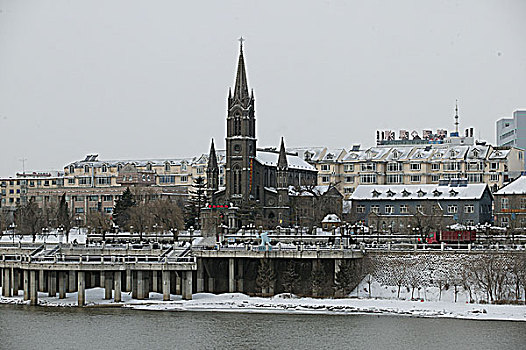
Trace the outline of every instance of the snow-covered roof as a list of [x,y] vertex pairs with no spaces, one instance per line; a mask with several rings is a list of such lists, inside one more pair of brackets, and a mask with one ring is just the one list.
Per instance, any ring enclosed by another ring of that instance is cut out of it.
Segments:
[[297,153],[300,158],[305,160],[308,159],[315,162],[321,160],[321,156],[323,156],[326,150],[326,147],[299,147],[295,148],[286,148],[286,151],[292,153]]
[[[287,158],[288,168],[295,169],[311,171],[317,171],[315,167],[311,165],[299,157],[294,155],[287,154]],[[256,154],[256,160],[263,165],[272,166],[277,166],[278,158],[280,153],[265,151],[258,150]]]
[[341,221],[339,217],[335,214],[327,214],[322,221],[322,223],[340,223]]
[[481,198],[487,186],[486,184],[468,184],[464,186],[442,186],[435,184],[424,184],[422,185],[359,185],[351,196],[351,200],[430,200],[477,199]]
[[488,159],[506,159],[511,150],[509,149],[494,149],[489,156]]
[[516,179],[512,182],[507,185],[496,192],[495,194],[499,195],[520,194],[526,194],[526,175],[523,175]]

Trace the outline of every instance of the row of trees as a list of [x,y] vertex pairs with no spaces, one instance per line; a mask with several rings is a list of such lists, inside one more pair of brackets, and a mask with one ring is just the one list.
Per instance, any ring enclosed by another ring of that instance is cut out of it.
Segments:
[[398,287],[397,297],[399,298],[401,289],[405,287],[410,293],[413,299],[416,292],[431,286],[437,287],[439,291],[439,301],[443,291],[452,288],[454,293],[454,299],[456,303],[459,292],[464,291],[468,296],[470,302],[483,301],[490,303],[518,301],[526,295],[526,254],[482,254],[480,255],[467,255],[449,259],[435,260],[420,256],[385,257],[367,258],[365,271],[369,276],[369,280],[373,275],[380,283]]

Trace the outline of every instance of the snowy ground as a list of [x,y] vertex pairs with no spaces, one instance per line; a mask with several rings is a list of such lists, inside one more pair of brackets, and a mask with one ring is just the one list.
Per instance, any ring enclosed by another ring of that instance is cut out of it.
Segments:
[[[239,293],[228,293],[217,295],[206,293],[197,293],[193,295],[193,300],[183,301],[179,295],[172,295],[172,301],[166,302],[162,301],[162,294],[152,292],[148,300],[132,300],[130,293],[122,293],[123,303],[115,303],[111,300],[104,300],[104,289],[100,288],[86,290],[87,306],[112,307],[121,307],[140,310],[163,311],[205,311],[228,312],[253,312],[262,313],[347,314],[401,315],[416,317],[435,317],[484,320],[503,320],[526,321],[526,305],[494,305],[468,304],[464,302],[436,301],[415,301],[392,299],[358,298],[325,299],[299,298],[284,293],[271,298],[252,297]],[[39,293],[39,306],[57,306],[61,307],[76,306],[77,300],[77,293],[68,293],[66,299],[48,297],[46,293]],[[22,295],[10,298],[0,297],[0,303],[9,304],[28,304],[23,299]]]

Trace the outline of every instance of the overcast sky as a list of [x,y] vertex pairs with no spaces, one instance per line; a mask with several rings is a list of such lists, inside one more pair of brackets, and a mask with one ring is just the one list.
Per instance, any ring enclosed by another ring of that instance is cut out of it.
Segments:
[[234,82],[240,35],[246,38],[245,53],[249,84],[255,90],[258,146],[279,146],[280,137],[284,136],[287,147],[304,146],[350,147],[355,144],[374,146],[376,129],[452,129],[455,100],[459,100],[461,129],[475,127],[476,136],[495,143],[495,120],[512,115],[513,110],[526,108],[526,0],[468,1],[342,1],[172,1],[46,1],[0,0],[0,111],[1,149],[0,176],[12,176],[23,168],[20,159],[25,159],[25,170],[61,169],[69,162],[81,159],[88,153],[98,153],[100,159],[178,158],[208,152],[211,137],[216,139],[216,148],[224,147],[227,90]]

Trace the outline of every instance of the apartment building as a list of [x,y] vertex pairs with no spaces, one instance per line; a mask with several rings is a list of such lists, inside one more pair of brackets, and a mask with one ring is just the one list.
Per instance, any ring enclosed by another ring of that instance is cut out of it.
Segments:
[[502,118],[496,122],[496,141],[497,145],[502,146],[511,146],[520,148],[526,151],[526,110],[518,110],[513,112],[513,118]]
[[526,175],[523,175],[501,189],[495,193],[495,201],[494,205],[495,223],[500,226],[514,228],[512,229],[521,228],[526,228]]

